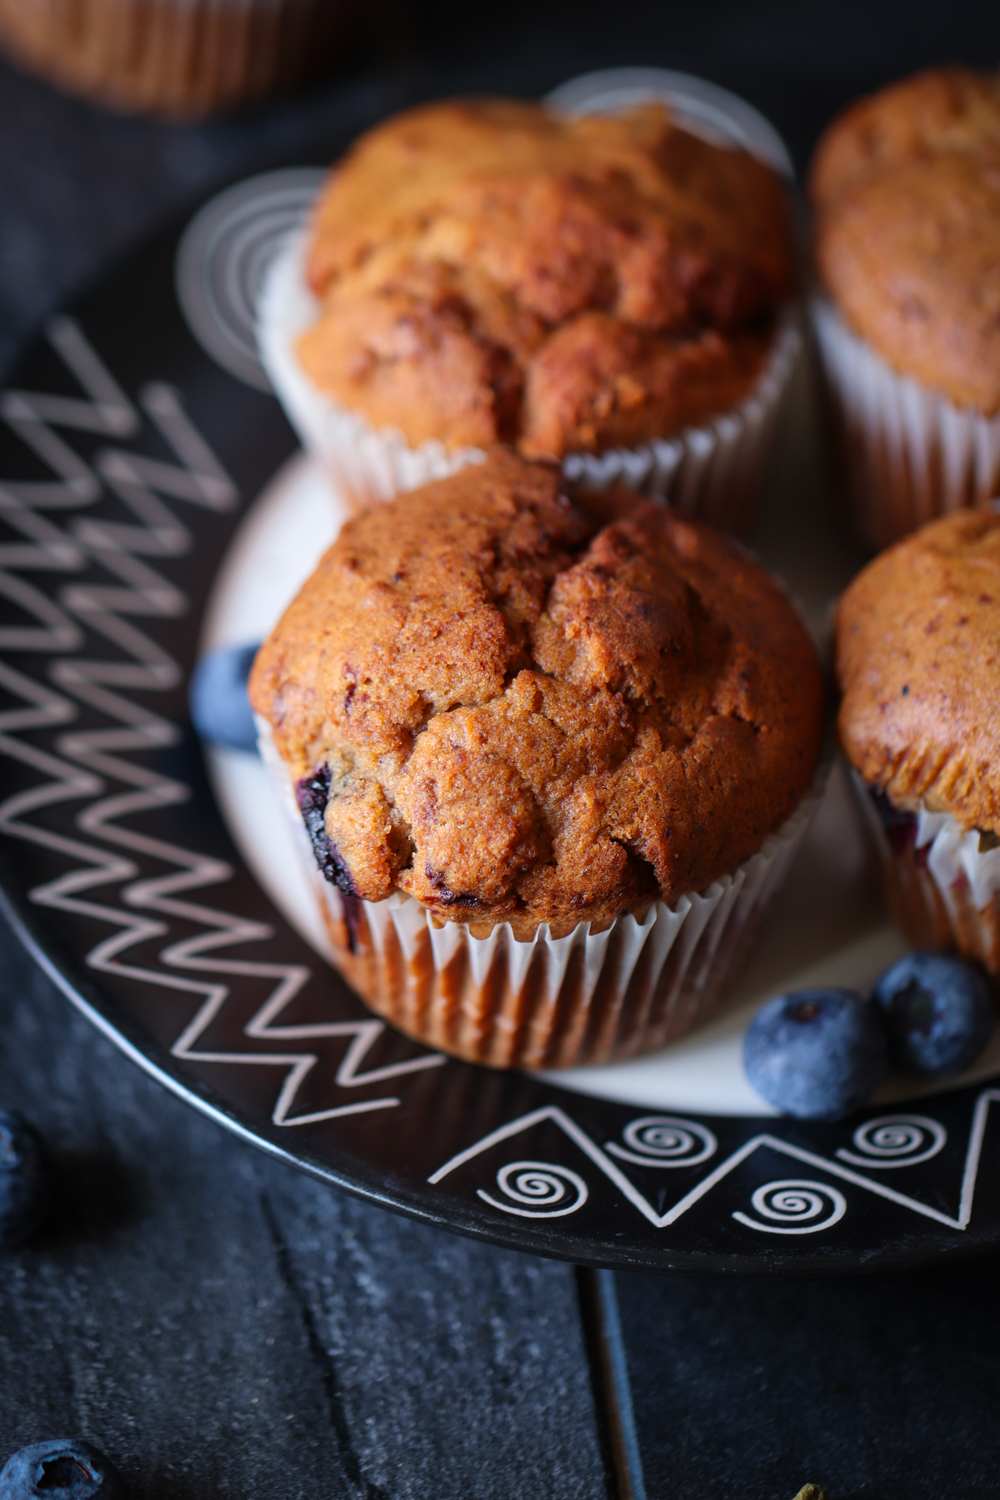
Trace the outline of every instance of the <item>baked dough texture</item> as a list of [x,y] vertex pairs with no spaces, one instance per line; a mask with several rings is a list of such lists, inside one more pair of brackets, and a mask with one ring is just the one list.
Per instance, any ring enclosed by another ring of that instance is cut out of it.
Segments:
[[848,757],[866,783],[886,793],[896,808],[915,812],[921,802],[930,810],[950,813],[964,827],[1000,833],[1000,727],[996,713],[1000,691],[1000,516],[995,509],[976,509],[936,520],[876,558],[854,581],[841,599],[837,620],[836,670],[843,696],[839,714],[839,735]]
[[378,426],[396,426],[413,446],[434,438],[451,448],[511,443],[525,456],[554,458],[667,436],[738,404],[758,378],[771,343],[776,312],[793,285],[785,187],[771,170],[743,151],[714,146],[680,129],[662,106],[646,106],[613,116],[563,117],[534,104],[489,99],[431,104],[399,116],[363,136],[334,171],[315,211],[308,262],[309,283],[323,302],[319,321],[299,342],[301,365],[319,387]]
[[251,702],[268,721],[308,817],[324,812],[328,875],[347,893],[375,902],[403,890],[442,920],[468,921],[477,933],[508,919],[520,937],[547,921],[560,933],[588,920],[597,928],[659,899],[670,903],[739,868],[787,818],[810,786],[818,756],[823,718],[823,678],[811,640],[785,595],[734,542],[630,494],[569,498],[556,471],[495,449],[485,462],[349,521],[259,653],[250,679]]
[[816,213],[816,256],[821,277],[851,325],[900,373],[912,376],[957,404],[990,416],[1000,410],[1000,77],[956,68],[921,74],[852,107],[830,127],[818,149],[809,182]]
[[809,192],[815,204],[826,206],[872,177],[888,174],[910,161],[927,160],[939,151],[979,156],[986,150],[1000,152],[1000,75],[980,73],[967,68],[945,67],[919,73],[849,107],[830,125],[819,143],[810,169]]

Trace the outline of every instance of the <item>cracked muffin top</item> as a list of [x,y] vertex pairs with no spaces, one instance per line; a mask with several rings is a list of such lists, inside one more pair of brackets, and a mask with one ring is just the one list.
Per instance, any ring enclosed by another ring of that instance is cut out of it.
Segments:
[[1000,409],[1000,78],[954,67],[921,74],[852,107],[832,125],[819,145],[809,181],[816,212],[816,256],[821,277],[851,325],[901,373],[911,375],[956,403],[990,415]]
[[571,451],[596,451],[668,435],[730,408],[747,394],[760,373],[773,336],[775,313],[792,288],[792,265],[786,188],[771,170],[744,151],[712,145],[678,128],[663,106],[645,106],[612,116],[563,117],[535,104],[491,99],[433,104],[400,115],[363,136],[336,168],[316,207],[308,255],[308,281],[322,301],[319,320],[300,340],[298,357],[315,384],[375,425],[398,427],[412,446],[434,438],[453,448],[511,442],[526,457],[559,458]]
[[739,866],[786,820],[810,784],[820,747],[824,685],[814,648],[794,609],[774,582],[730,540],[630,494],[569,498],[556,472],[497,449],[478,465],[349,521],[256,657],[250,687],[252,706],[270,722],[325,874],[346,892],[373,901],[403,890],[441,918],[489,924],[510,919],[519,935],[546,921],[560,931],[698,891]]
[[994,509],[977,509],[954,514],[928,524],[875,559],[853,582],[840,601],[837,622],[837,674],[843,694],[838,727],[844,750],[867,784],[887,794],[896,807],[915,812],[922,801],[929,810],[950,813],[965,827],[1000,833],[1000,744],[995,709],[1000,691],[1000,515]]

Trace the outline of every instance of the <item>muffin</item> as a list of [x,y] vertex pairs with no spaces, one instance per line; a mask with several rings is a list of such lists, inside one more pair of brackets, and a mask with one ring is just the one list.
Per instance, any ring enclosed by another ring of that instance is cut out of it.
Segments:
[[836,626],[836,669],[843,696],[839,714],[839,738],[856,775],[879,851],[891,912],[910,941],[917,947],[955,947],[1000,974],[1000,736],[995,715],[1000,688],[1000,512],[992,506],[937,519],[877,558],[855,580],[841,599]]
[[569,476],[603,488],[621,479],[731,527],[745,522],[760,484],[762,460],[798,340],[785,311],[794,286],[787,193],[777,173],[744,150],[714,145],[678,127],[664,105],[648,104],[611,115],[568,115],[531,103],[487,99],[431,104],[395,117],[362,137],[329,177],[305,233],[272,268],[258,313],[261,354],[276,390],[307,445],[323,458],[337,483],[362,505],[478,462],[493,443],[509,444],[525,458],[563,463]]
[[332,63],[354,20],[354,0],[173,0],[0,0],[0,44],[17,62],[70,91],[124,110],[193,116],[256,102],[315,76]]
[[310,855],[338,968],[372,1008],[414,1037],[470,1060],[501,1066],[555,1066],[627,1056],[681,1034],[710,1011],[748,942],[805,829],[822,730],[824,684],[812,642],[784,594],[736,544],[652,501],[622,492],[569,497],[557,469],[493,449],[485,461],[350,520],[263,646],[253,668],[249,694],[264,727],[263,748]]
[[1000,77],[953,67],[921,74],[852,107],[829,128],[817,151],[810,176],[818,273],[827,298],[815,304],[815,325],[837,415],[854,515],[861,534],[872,547],[883,547],[938,514],[983,503],[997,493],[1000,478]]

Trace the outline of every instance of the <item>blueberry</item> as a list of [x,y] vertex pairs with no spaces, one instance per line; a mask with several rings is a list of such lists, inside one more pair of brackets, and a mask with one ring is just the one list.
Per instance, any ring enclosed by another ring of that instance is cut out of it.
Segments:
[[834,1120],[844,1117],[863,1104],[886,1073],[887,1042],[878,1009],[860,995],[844,989],[810,989],[778,997],[764,1006],[753,1019],[744,1037],[743,1062],[751,1086],[766,1100],[784,1112],[800,1118]]
[[989,981],[979,966],[960,958],[936,952],[914,952],[895,963],[877,982],[872,996],[881,1009],[887,1029],[891,1056],[898,1065],[929,1076],[940,1076],[963,1071],[980,1055],[990,1039],[994,1022],[993,990]]
[[189,704],[192,721],[198,734],[208,742],[233,748],[251,750],[256,747],[256,732],[246,690],[248,676],[259,647],[255,644],[212,651],[201,657],[192,674],[189,686]]
[[105,1500],[128,1500],[128,1490],[122,1478],[111,1462],[89,1443],[78,1439],[53,1439],[31,1445],[14,1454],[0,1472],[0,1500],[46,1500],[50,1495],[65,1500],[90,1500],[93,1496]]
[[48,1207],[49,1191],[48,1161],[43,1143],[37,1132],[18,1113],[0,1110],[0,1248],[9,1249],[26,1241],[40,1225]]

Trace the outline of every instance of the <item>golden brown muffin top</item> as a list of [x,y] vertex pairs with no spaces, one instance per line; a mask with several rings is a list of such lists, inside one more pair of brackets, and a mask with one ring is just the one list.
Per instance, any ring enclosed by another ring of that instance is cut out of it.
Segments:
[[951,813],[963,826],[1000,832],[1000,582],[1000,514],[992,509],[974,509],[936,520],[880,555],[859,574],[841,599],[837,620],[837,674],[843,694],[838,728],[845,753],[867,783],[887,793],[895,806],[914,812],[921,801],[931,810]]
[[[533,104],[490,99],[428,105],[399,116],[363,136],[334,171],[315,209],[308,263],[309,282],[324,302],[318,323],[299,343],[302,365],[319,386],[378,425],[397,425],[412,444],[439,437],[450,447],[515,442],[526,456],[551,456],[669,433],[726,408],[750,389],[766,356],[775,310],[789,292],[792,276],[786,193],[775,173],[742,150],[720,148],[679,129],[662,106],[646,106],[613,116],[565,117]],[[575,384],[567,390],[560,340],[575,349]],[[690,391],[687,371],[693,363],[699,372]]]
[[959,68],[922,74],[856,105],[831,126],[817,151],[809,183],[817,214],[816,251],[821,277],[854,328],[896,368],[961,404],[991,415],[1000,408],[1000,79]]
[[790,815],[810,783],[818,755],[823,709],[822,675],[808,635],[782,591],[734,543],[655,504],[620,492],[609,500],[569,499],[556,472],[495,449],[487,461],[349,521],[257,656],[250,685],[252,705],[271,722],[278,751],[303,788],[329,776],[325,821],[332,868],[342,888],[373,901],[404,890],[441,918],[490,924],[509,918],[521,932],[547,920],[563,930],[701,890],[745,861]]
[[810,166],[809,193],[815,205],[828,205],[873,176],[881,176],[913,160],[925,160],[941,151],[979,156],[986,150],[1000,152],[1000,76],[958,67],[947,67],[926,71],[888,87],[844,110],[825,131]]

